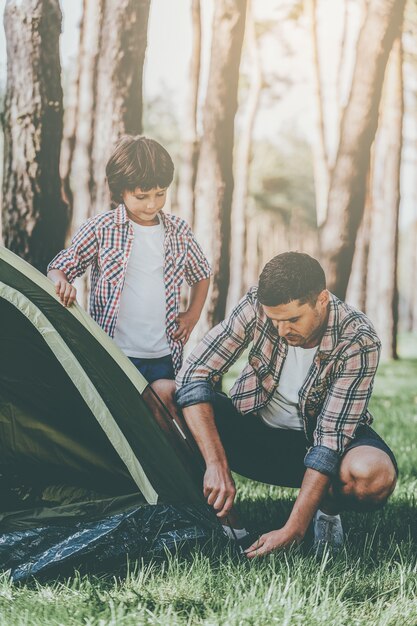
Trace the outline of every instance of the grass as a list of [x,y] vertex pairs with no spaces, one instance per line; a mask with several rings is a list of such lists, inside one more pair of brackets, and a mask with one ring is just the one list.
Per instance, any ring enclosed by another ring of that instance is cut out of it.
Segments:
[[[158,564],[131,564],[131,570],[125,578],[82,576],[76,575],[64,581],[47,584],[12,585],[6,573],[0,577],[0,625],[84,625],[88,626],[160,624],[173,626],[190,624],[235,626],[264,625],[342,625],[415,626],[417,622],[417,367],[417,360],[407,359],[380,367],[371,408],[376,418],[376,428],[395,450],[401,473],[397,489],[386,508],[375,514],[344,514],[343,520],[347,538],[346,549],[337,559],[317,561],[300,546],[255,562],[240,561],[230,554],[217,552],[212,558],[205,552],[196,552],[187,558],[175,555]],[[238,477],[239,509],[250,527],[259,533],[285,522],[297,492],[258,484]]]

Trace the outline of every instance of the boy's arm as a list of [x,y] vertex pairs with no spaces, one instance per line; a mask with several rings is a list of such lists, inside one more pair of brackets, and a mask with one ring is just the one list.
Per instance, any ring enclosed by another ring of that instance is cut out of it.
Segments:
[[54,283],[55,287],[56,293],[59,297],[62,303],[66,306],[70,306],[76,299],[76,290],[74,286],[69,282],[65,274],[62,270],[56,269],[51,269],[47,274],[48,278]]
[[197,282],[191,286],[190,291],[189,305],[187,311],[180,313],[177,318],[178,327],[173,336],[175,340],[180,340],[185,345],[189,338],[192,331],[199,320],[208,292],[210,279],[206,278]]
[[92,263],[98,252],[98,245],[95,230],[95,218],[92,218],[83,225],[74,236],[70,246],[57,254],[49,264],[47,275],[54,283],[56,287],[56,292],[65,306],[69,306],[75,300],[76,294],[76,289],[72,286],[72,282],[86,271],[87,267]]

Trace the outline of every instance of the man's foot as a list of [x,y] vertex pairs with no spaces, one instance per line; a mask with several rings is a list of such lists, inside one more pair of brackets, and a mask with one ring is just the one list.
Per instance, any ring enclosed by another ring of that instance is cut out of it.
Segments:
[[340,515],[329,515],[323,512],[319,509],[314,516],[313,521],[314,538],[313,543],[313,549],[316,555],[320,557],[322,556],[326,548],[334,555],[342,549],[344,541],[344,535],[340,517]]

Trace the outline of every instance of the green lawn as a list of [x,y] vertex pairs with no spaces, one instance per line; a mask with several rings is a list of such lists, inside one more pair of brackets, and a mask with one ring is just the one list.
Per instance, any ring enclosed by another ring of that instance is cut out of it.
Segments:
[[[214,557],[200,551],[188,557],[171,557],[163,564],[137,565],[125,579],[74,576],[67,581],[45,585],[13,586],[4,574],[0,581],[0,625],[38,624],[95,625],[183,624],[266,625],[270,624],[291,625],[417,625],[417,360],[406,359],[380,367],[371,409],[376,417],[376,428],[395,450],[401,471],[398,487],[388,506],[376,514],[344,514],[343,519],[347,540],[345,551],[333,562],[325,557],[320,563],[300,547],[256,561],[246,562],[217,551]],[[238,506],[248,525],[256,532],[272,529],[285,521],[296,494],[294,490],[273,488],[238,478],[239,494]]]

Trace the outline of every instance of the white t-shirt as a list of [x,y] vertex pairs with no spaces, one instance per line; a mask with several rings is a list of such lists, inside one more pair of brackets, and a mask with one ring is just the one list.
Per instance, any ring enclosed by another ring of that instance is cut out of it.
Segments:
[[260,409],[258,413],[265,423],[270,426],[276,428],[299,430],[303,430],[303,422],[299,407],[299,391],[303,384],[314,359],[319,346],[308,349],[300,347],[288,346],[288,352],[283,365],[278,386],[271,400],[266,406]]
[[134,239],[126,271],[125,280],[122,293],[114,337],[115,342],[127,356],[141,358],[160,358],[171,353],[166,334],[166,300],[164,278],[164,228],[162,223],[152,226],[142,226],[131,221],[134,232]]

